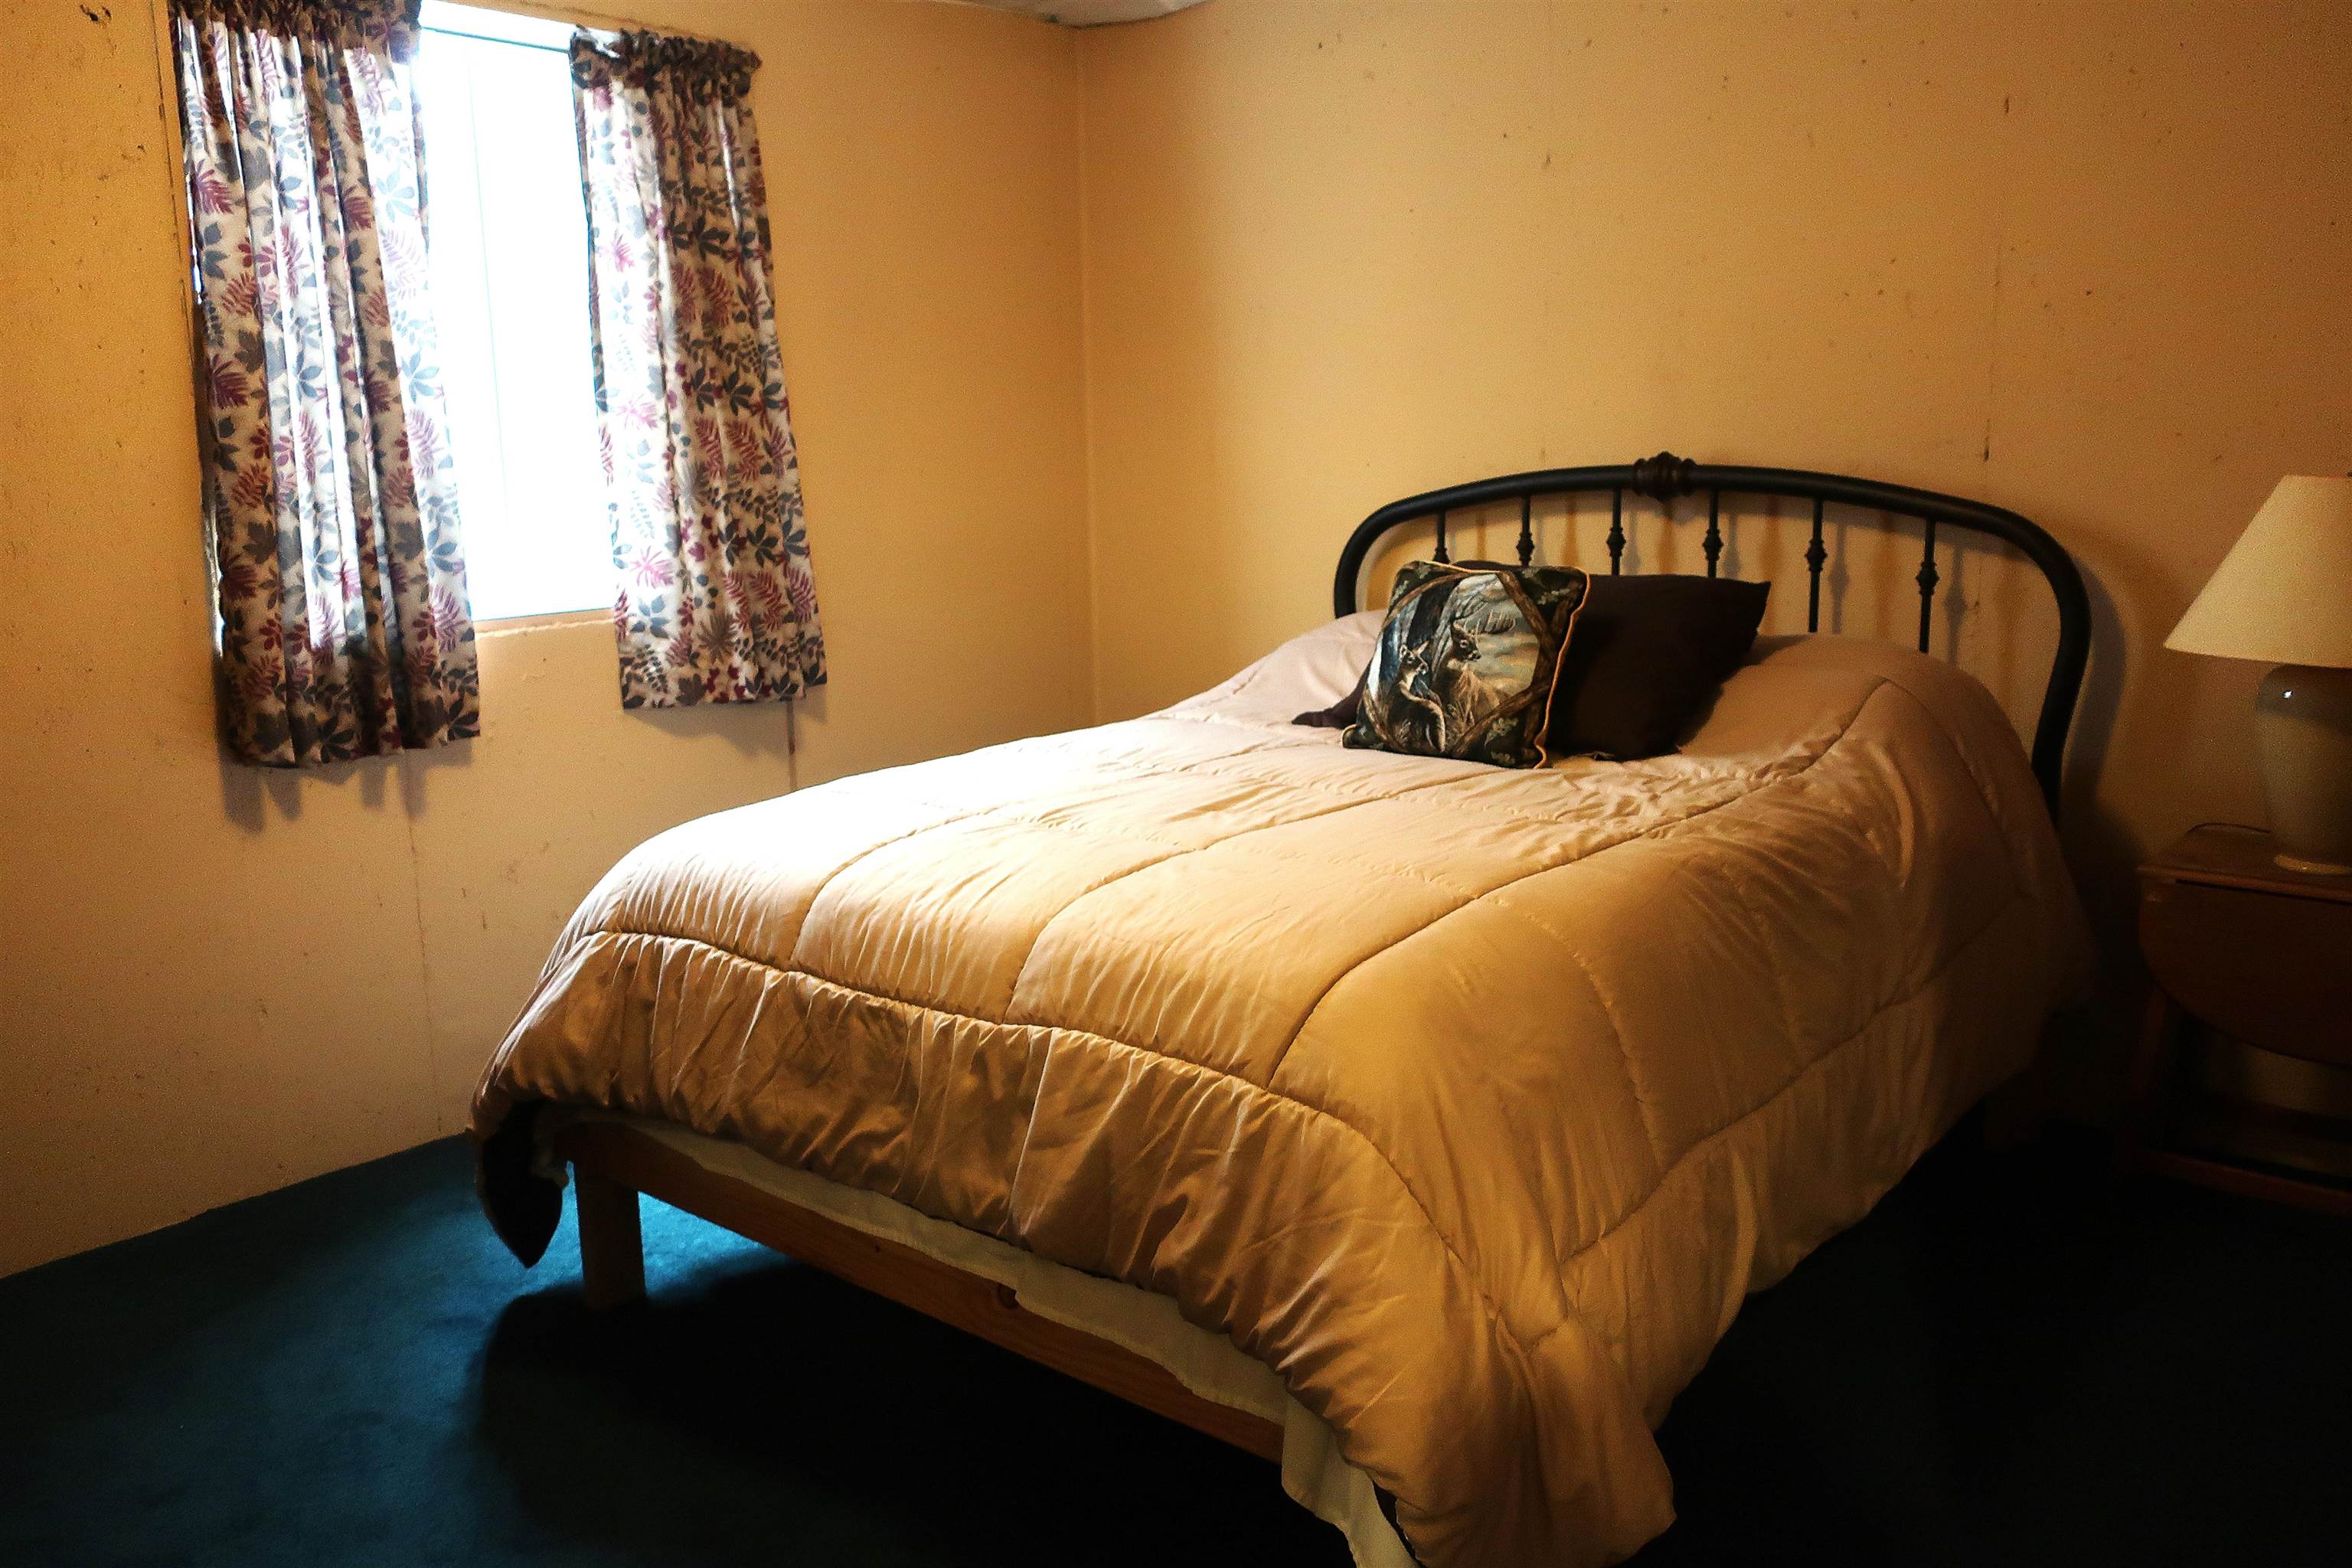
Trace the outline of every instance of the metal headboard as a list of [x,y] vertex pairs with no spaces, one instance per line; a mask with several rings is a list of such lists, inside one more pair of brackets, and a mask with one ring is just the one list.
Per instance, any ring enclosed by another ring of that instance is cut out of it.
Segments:
[[1856,478],[1802,470],[1702,464],[1664,452],[1632,464],[1546,469],[1466,482],[1393,501],[1377,510],[1354,530],[1339,555],[1334,591],[1335,613],[1344,616],[1360,609],[1363,571],[1374,547],[1391,529],[1420,519],[1435,519],[1435,559],[1448,561],[1448,515],[1516,500],[1519,504],[1518,560],[1529,564],[1534,554],[1533,507],[1536,498],[1607,493],[1611,496],[1610,573],[1621,574],[1625,548],[1624,503],[1628,493],[1661,503],[1704,490],[1709,498],[1704,551],[1708,576],[1716,576],[1724,547],[1721,522],[1725,495],[1811,500],[1812,532],[1804,555],[1809,574],[1808,631],[1819,631],[1822,572],[1829,556],[1823,542],[1823,509],[1828,503],[1916,519],[1923,525],[1924,552],[1916,580],[1920,596],[1918,647],[1928,652],[1932,603],[1940,576],[1936,562],[1937,529],[1948,525],[1989,535],[2016,548],[2042,574],[2057,604],[2058,639],[2031,749],[2032,766],[2054,817],[2064,751],[2086,664],[2091,611],[2080,573],[2066,550],[2037,524],[2016,512],[1949,495]]

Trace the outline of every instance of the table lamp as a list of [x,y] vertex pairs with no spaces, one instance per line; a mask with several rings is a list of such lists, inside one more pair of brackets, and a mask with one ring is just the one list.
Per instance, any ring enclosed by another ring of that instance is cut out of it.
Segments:
[[2293,870],[2326,875],[2352,875],[2352,478],[2291,476],[2281,480],[2164,644],[2172,650],[2272,662],[2256,700],[2256,745],[2277,863]]

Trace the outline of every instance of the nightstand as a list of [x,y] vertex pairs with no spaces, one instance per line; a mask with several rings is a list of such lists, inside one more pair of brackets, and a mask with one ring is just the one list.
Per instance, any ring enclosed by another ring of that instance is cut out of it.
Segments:
[[[2308,875],[2283,869],[2272,859],[2268,833],[2208,825],[2195,829],[2141,868],[2140,941],[2155,984],[2133,1068],[2119,1154],[2129,1164],[2256,1196],[2284,1200],[2352,1216],[2352,1186],[2167,1146],[2170,1123],[2184,1097],[2182,1061],[2191,1026],[2200,1026],[2262,1050],[2352,1069],[2352,878]],[[2230,1100],[2224,1111],[2284,1127],[2303,1136],[2352,1142],[2352,1121]]]

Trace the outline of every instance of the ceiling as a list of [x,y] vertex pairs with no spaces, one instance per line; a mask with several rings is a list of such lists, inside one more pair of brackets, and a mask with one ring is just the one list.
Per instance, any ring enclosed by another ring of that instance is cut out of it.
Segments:
[[1085,27],[1151,19],[1200,4],[1202,0],[971,0],[976,4],[1030,16],[1071,27]]

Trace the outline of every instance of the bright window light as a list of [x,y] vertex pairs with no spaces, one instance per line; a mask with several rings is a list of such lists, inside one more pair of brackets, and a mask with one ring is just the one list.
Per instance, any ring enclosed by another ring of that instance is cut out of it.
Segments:
[[465,536],[472,615],[480,621],[611,606],[615,577],[593,403],[585,226],[566,47],[570,25],[427,0],[415,64],[425,148],[431,279]]

